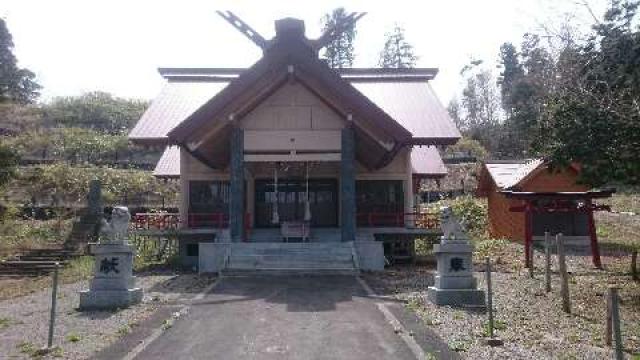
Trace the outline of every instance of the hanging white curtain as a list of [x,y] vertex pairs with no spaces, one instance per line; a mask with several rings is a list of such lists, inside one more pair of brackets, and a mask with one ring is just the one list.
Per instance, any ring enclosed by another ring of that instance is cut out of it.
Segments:
[[278,202],[279,198],[278,189],[278,163],[275,163],[274,172],[274,201],[272,209],[272,224],[279,224]]
[[309,193],[309,164],[305,162],[306,170],[306,197],[305,206],[304,221],[310,222],[312,217],[310,208]]

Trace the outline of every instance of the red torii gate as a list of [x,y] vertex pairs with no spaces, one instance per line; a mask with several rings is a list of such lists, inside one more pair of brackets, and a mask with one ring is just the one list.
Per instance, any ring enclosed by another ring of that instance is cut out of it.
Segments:
[[[531,266],[531,256],[528,250],[531,246],[533,234],[533,213],[539,213],[570,212],[575,213],[586,213],[588,221],[588,229],[593,263],[596,268],[602,268],[593,213],[595,211],[610,211],[610,206],[595,204],[592,199],[605,198],[611,197],[616,189],[609,189],[611,190],[579,192],[533,192],[501,191],[507,198],[525,201],[523,206],[512,206],[509,210],[513,212],[523,212],[525,216],[525,263],[527,268]],[[542,205],[532,203],[538,200],[547,200],[549,203]]]

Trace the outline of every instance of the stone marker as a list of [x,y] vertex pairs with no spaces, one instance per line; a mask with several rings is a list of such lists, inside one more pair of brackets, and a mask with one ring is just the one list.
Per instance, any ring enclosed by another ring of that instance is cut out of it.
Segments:
[[91,282],[89,289],[80,292],[80,310],[95,309],[108,309],[128,307],[141,301],[143,294],[142,288],[135,287],[135,279],[132,275],[134,252],[127,239],[128,228],[131,217],[127,207],[115,207],[112,212],[111,221],[102,220],[99,242],[90,247],[95,258],[94,277]]
[[434,251],[437,261],[437,273],[434,286],[429,287],[427,293],[428,299],[436,305],[469,306],[485,307],[485,293],[477,288],[477,282],[473,275],[473,268],[472,257],[473,247],[449,207],[442,207],[441,212],[441,221],[443,233],[440,244],[434,245]]

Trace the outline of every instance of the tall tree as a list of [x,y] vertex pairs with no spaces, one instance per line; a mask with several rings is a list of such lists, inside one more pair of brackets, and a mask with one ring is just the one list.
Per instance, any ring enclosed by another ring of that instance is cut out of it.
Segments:
[[[325,47],[322,57],[331,68],[348,68],[352,67],[355,58],[353,42],[357,33],[354,23],[354,25],[344,30],[331,42]],[[345,20],[348,14],[344,8],[340,7],[325,15],[322,20],[323,26],[323,31],[333,27]]]
[[413,68],[418,58],[414,52],[413,46],[405,40],[405,29],[396,24],[392,32],[386,34],[386,40],[383,49],[380,54],[379,65],[384,68]]
[[[464,67],[462,73],[466,75],[466,85],[463,90],[458,112],[458,126],[464,135],[470,138],[478,141],[493,154],[497,153],[500,139],[500,130],[502,119],[502,114],[500,111],[500,97],[496,85],[495,78],[490,70],[477,67],[483,62],[479,61],[472,61],[470,64]],[[450,104],[450,115],[453,108],[454,104]]]
[[519,55],[515,46],[511,43],[505,43],[500,46],[499,62],[502,69],[498,83],[499,83],[500,87],[502,106],[506,114],[509,116],[513,113],[513,103],[512,98],[513,90],[516,85],[524,76],[524,71],[521,64],[520,65]]
[[29,70],[24,68],[17,67],[17,60],[13,52],[14,45],[12,36],[7,27],[4,19],[0,18],[0,103],[14,102],[24,104],[33,102],[39,95],[38,91],[41,87],[35,81],[35,74]]
[[454,123],[459,130],[463,130],[465,124],[462,118],[461,110],[461,106],[459,101],[457,97],[453,97],[449,102],[447,106],[447,110]]
[[546,106],[549,94],[553,86],[555,70],[554,61],[547,49],[541,44],[539,36],[531,34],[524,35],[520,53],[512,43],[503,44],[500,49],[500,65],[502,69],[499,83],[502,100],[502,107],[506,115],[504,126],[504,132],[510,136],[500,143],[500,153],[508,157],[525,157],[530,155],[530,147],[537,133],[543,110]]
[[576,161],[582,164],[584,181],[594,185],[616,182],[634,185],[640,185],[640,104],[640,32],[637,27],[639,0],[613,0],[602,21],[595,26],[593,36],[582,46],[566,49],[558,61],[560,80],[555,85],[544,114],[540,133],[535,144],[540,154],[549,157],[556,164],[561,165]]

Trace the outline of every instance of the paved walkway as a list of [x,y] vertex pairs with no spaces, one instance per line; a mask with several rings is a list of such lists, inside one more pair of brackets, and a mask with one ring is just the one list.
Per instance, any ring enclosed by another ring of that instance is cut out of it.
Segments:
[[352,360],[391,359],[416,359],[413,353],[378,309],[374,299],[368,297],[354,276],[267,276],[225,278],[213,291],[191,306],[188,315],[179,319],[174,325],[142,351],[135,359],[348,359]]

